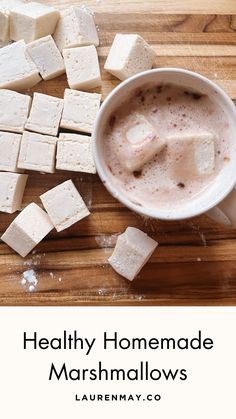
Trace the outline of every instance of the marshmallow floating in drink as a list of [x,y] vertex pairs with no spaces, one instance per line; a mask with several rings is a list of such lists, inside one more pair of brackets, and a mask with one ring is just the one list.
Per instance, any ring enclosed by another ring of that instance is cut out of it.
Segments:
[[136,171],[140,169],[158,153],[164,148],[166,142],[158,136],[154,126],[141,114],[136,114],[132,121],[124,127],[123,136],[123,140],[121,146],[117,151],[117,156],[122,166],[128,171],[132,172]]
[[201,132],[203,133],[184,134],[171,137],[168,138],[168,152],[172,162],[173,162],[173,174],[181,179],[191,179],[195,177],[209,175],[213,174],[215,167],[215,148],[216,134],[209,132]]

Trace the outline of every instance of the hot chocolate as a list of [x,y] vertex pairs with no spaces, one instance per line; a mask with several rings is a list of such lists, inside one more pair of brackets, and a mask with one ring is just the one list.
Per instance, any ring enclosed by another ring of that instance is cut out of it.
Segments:
[[173,85],[159,85],[157,86],[147,86],[141,90],[137,91],[124,102],[110,118],[105,130],[103,143],[105,160],[113,178],[114,183],[121,189],[132,202],[150,208],[170,208],[184,205],[185,200],[193,200],[207,188],[216,178],[222,169],[229,161],[233,141],[227,116],[223,109],[207,95],[202,95],[184,88]]

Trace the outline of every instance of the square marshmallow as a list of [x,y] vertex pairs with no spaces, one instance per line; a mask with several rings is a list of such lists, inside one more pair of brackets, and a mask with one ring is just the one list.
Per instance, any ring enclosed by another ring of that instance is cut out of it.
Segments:
[[35,2],[29,2],[21,5],[11,10],[10,17],[10,36],[12,40],[17,41],[22,39],[28,43],[45,36],[50,35],[55,31],[56,25],[59,19],[60,15],[59,11],[52,7],[47,5]]
[[80,172],[90,173],[95,174],[96,170],[93,158],[92,149],[91,137],[83,135],[73,134],[60,134],[57,146],[56,168],[60,170],[66,170]]
[[4,88],[8,89],[17,90],[23,90],[34,86],[41,81],[41,77],[39,75],[38,70],[35,65],[30,58],[26,51],[25,41],[21,40],[23,41],[16,42],[6,46],[0,49],[0,89]]
[[30,131],[53,136],[57,136],[61,119],[63,108],[63,100],[59,98],[50,96],[43,94],[38,93],[34,93],[33,101],[32,106],[29,117],[26,123],[25,128]]
[[69,85],[71,89],[84,89],[82,90],[90,89],[101,86],[101,77],[99,64],[97,51],[94,45],[90,45],[92,46],[87,46],[68,49],[63,50],[63,55],[65,62],[67,76]]
[[19,134],[4,132],[0,132],[0,170],[14,172],[18,171],[17,168],[18,158],[20,149],[21,141],[22,136]]
[[74,90],[66,89],[64,96],[64,108],[62,116],[61,124],[61,128],[88,133],[92,133],[95,120],[100,107],[101,95],[94,93],[88,93]]
[[92,45],[99,46],[99,41],[98,36],[94,19],[90,12],[84,8],[77,7],[75,6],[71,6],[61,12],[60,18],[53,36],[58,47],[60,51],[66,48],[71,48],[79,46],[89,45],[94,44]]
[[167,141],[170,159],[172,159],[174,163],[172,167],[174,177],[180,180],[188,180],[196,177],[197,176],[209,175],[214,172],[215,164],[215,145],[216,137],[214,133],[208,132],[201,132],[203,133],[185,134],[168,137]]
[[9,173],[0,172],[0,212],[13,213],[21,208],[23,196],[28,176],[23,174]]
[[123,137],[125,141],[123,141],[122,146],[117,148],[116,153],[121,165],[128,171],[132,172],[140,170],[144,165],[148,162],[165,147],[166,143],[165,139],[159,137],[155,126],[149,122],[143,114],[137,112],[132,114],[129,121],[126,125],[125,130],[123,130]]
[[40,198],[55,228],[59,232],[69,227],[84,218],[91,214],[90,213],[78,191],[72,181],[68,180],[52,189],[40,196]]
[[65,72],[65,67],[63,59],[60,52],[57,47],[51,35],[41,38],[26,45],[26,49],[30,57],[35,64],[41,76],[45,80],[49,80],[59,76]]
[[6,42],[9,41],[10,37],[10,21],[9,14],[11,10],[23,3],[19,0],[0,0],[0,41]]
[[9,90],[4,89],[0,89],[0,130],[10,132],[23,133],[24,128],[28,117],[32,100],[30,96],[22,94]]
[[19,157],[18,162],[18,168],[23,169],[43,172],[48,173],[55,173],[55,162],[56,150],[57,138],[53,137],[25,131],[23,134],[21,144]]
[[136,277],[151,256],[158,244],[155,240],[151,239],[147,234],[136,228],[128,227],[124,233],[119,236],[113,253],[111,257],[108,260],[113,269],[118,273],[127,279],[131,281]]
[[27,256],[34,248],[53,228],[53,226],[46,212],[42,210],[39,206],[34,203],[31,203],[18,215],[10,225],[1,238],[3,242],[4,242],[10,247],[23,257]]
[[141,36],[134,34],[117,34],[115,37],[104,67],[106,70],[121,80],[124,80],[140,72],[151,69],[154,64],[156,55],[154,51],[146,42]]

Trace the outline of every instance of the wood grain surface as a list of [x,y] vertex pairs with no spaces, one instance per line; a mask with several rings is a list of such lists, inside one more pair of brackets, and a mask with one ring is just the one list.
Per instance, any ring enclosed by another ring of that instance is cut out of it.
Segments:
[[[222,228],[204,216],[183,222],[162,222],[143,218],[126,209],[107,192],[97,176],[83,175],[79,173],[59,172],[54,175],[44,175],[31,173],[25,195],[24,206],[33,201],[39,203],[39,195],[67,179],[73,179],[92,212],[91,216],[62,233],[53,232],[24,260],[18,256],[4,244],[0,242],[0,305],[182,305],[236,305],[236,230]],[[102,68],[113,38],[116,32],[131,33],[140,33],[153,47],[157,51],[156,66],[178,66],[200,72],[218,83],[236,100],[236,5],[235,0],[185,0],[121,1],[111,0],[89,1],[84,2],[95,11],[101,44],[99,48],[100,63]],[[124,231],[127,226],[135,226],[142,229],[159,241],[160,246],[134,283],[130,283],[114,273],[107,263],[107,259],[111,253],[119,233]],[[66,76],[47,82],[40,83],[35,90],[63,98],[63,90],[67,87]],[[35,269],[38,278],[37,292],[29,293],[21,284],[22,274],[26,269]],[[103,84],[101,90],[104,98],[119,81],[102,70]],[[3,232],[15,216],[0,213],[0,231]],[[47,0],[47,3],[61,8],[78,2]]]

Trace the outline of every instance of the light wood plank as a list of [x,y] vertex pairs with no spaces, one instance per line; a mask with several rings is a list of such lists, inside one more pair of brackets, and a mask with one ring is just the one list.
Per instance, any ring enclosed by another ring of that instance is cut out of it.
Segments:
[[[123,12],[124,10],[129,13],[133,13],[139,11],[139,13],[148,13],[157,12],[161,14],[172,13],[213,13],[220,14],[235,13],[235,0],[196,0],[198,1],[192,0],[150,0],[145,1],[137,0],[120,0],[119,2],[115,0],[102,0],[98,2],[95,0],[86,0],[86,4],[94,10],[97,11],[103,10],[107,12]],[[56,7],[63,8],[72,4],[73,3],[69,0],[47,0],[46,4],[50,4]],[[74,0],[73,4],[80,4],[82,2]],[[42,3],[45,3],[45,0],[38,0]]]

